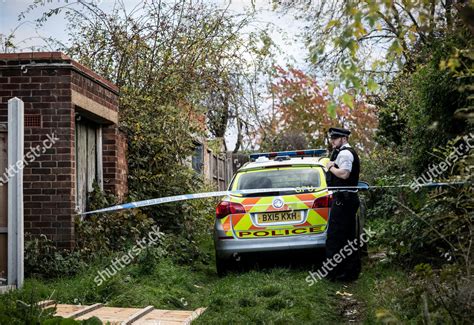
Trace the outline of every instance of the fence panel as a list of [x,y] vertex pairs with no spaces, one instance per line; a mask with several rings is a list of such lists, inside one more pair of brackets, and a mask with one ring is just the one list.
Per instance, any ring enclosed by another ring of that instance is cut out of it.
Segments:
[[216,185],[219,190],[226,190],[233,174],[232,159],[227,155],[217,155],[211,152],[213,151],[208,151],[209,158],[208,163],[209,172],[208,175],[205,173],[206,178]]

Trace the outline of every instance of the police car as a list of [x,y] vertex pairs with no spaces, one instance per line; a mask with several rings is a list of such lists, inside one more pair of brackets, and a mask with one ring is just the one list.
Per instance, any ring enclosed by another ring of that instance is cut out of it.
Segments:
[[251,161],[247,163],[236,172],[229,186],[229,191],[264,189],[270,189],[295,188],[295,190],[283,192],[279,191],[242,195],[231,195],[224,197],[217,207],[214,230],[214,238],[216,254],[216,266],[218,274],[223,275],[231,266],[236,256],[243,253],[252,253],[270,251],[282,251],[324,248],[326,240],[326,231],[332,200],[332,193],[327,189],[325,165],[329,159],[325,156],[327,152],[322,149],[312,149],[308,150],[250,154]]

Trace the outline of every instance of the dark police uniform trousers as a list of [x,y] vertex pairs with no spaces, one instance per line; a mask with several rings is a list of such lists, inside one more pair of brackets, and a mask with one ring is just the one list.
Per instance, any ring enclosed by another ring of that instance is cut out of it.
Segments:
[[[357,278],[361,270],[360,253],[360,240],[357,236],[357,230],[356,216],[360,203],[357,192],[341,191],[335,191],[328,223],[326,246],[326,257],[332,260],[336,266],[329,274],[329,279],[353,280]],[[330,160],[335,161],[339,153],[343,150],[347,150],[351,152],[354,158],[350,175],[347,180],[343,180],[328,172],[328,182],[329,186],[355,186],[358,184],[360,169],[360,162],[357,153],[349,146],[339,150],[335,150],[332,155]],[[342,261],[336,264],[334,257],[335,253],[341,255]]]
[[[360,203],[357,193],[341,192],[335,192],[328,225],[326,248],[326,256],[334,262],[334,254],[343,255],[341,263],[337,264],[335,268],[329,273],[329,277],[334,279],[338,277],[349,280],[356,279],[361,269],[359,239],[356,238],[356,214],[359,207]],[[351,246],[349,241],[353,242]],[[356,250],[353,249],[355,246]]]

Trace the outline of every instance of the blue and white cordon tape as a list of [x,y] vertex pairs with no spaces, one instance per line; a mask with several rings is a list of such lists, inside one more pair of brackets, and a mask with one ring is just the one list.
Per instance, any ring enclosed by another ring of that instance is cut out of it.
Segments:
[[146,200],[128,203],[110,207],[93,211],[85,212],[81,215],[87,215],[97,213],[101,213],[115,211],[119,210],[136,208],[157,205],[165,203],[181,201],[193,199],[216,197],[229,195],[250,194],[261,193],[287,191],[295,191],[295,188],[269,188],[265,189],[258,189],[230,191],[206,192],[205,193],[189,194],[165,197]]
[[[378,186],[361,185],[357,186],[333,187],[317,187],[313,188],[309,187],[289,188],[275,188],[253,189],[245,190],[227,191],[207,192],[203,193],[179,195],[152,199],[128,203],[123,204],[87,212],[81,213],[82,216],[100,213],[110,212],[129,209],[152,206],[167,203],[195,199],[217,197],[231,195],[239,195],[263,193],[276,192],[297,192],[297,193],[326,191],[366,190],[380,188],[398,188],[409,187],[412,185],[386,185]],[[448,183],[434,183],[420,184],[419,187],[438,187],[458,185],[463,185],[469,182],[450,182]]]

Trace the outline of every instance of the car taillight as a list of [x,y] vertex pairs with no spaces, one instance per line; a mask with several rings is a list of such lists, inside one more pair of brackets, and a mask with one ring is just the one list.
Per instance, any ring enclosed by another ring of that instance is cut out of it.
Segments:
[[220,219],[230,214],[234,214],[245,213],[245,210],[243,206],[239,203],[225,201],[221,201],[216,208],[216,218]]
[[312,207],[313,209],[316,208],[327,208],[331,207],[332,203],[332,195],[326,195],[328,196],[323,196],[316,199],[315,200]]

